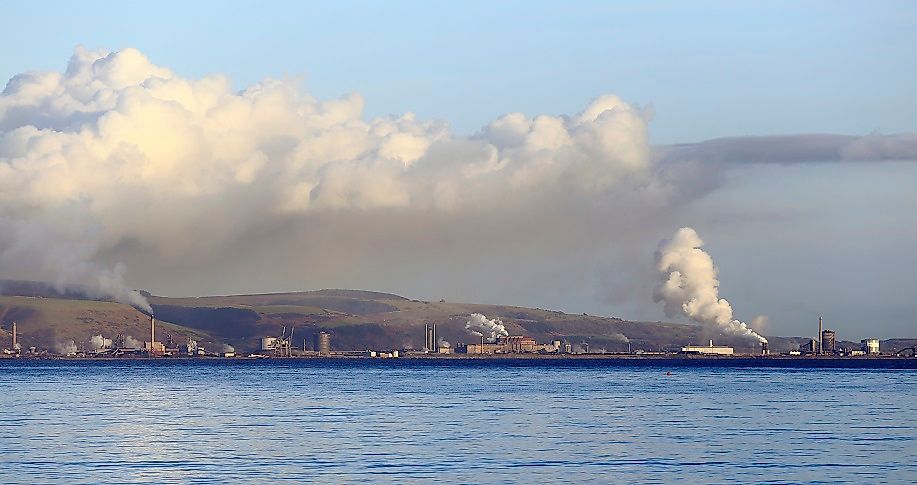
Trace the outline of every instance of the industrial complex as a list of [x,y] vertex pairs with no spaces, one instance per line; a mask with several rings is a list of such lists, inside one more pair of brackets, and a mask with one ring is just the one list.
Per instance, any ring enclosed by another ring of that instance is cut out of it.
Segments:
[[[219,351],[209,351],[192,337],[177,343],[169,334],[164,342],[157,340],[156,317],[150,314],[149,340],[142,342],[130,336],[118,335],[111,339],[98,335],[92,337],[89,345],[83,348],[73,345],[55,352],[30,346],[24,349],[14,321],[11,326],[10,346],[2,351],[3,357],[39,357],[43,356],[101,358],[133,357],[194,358],[214,357],[233,358],[371,357],[376,358],[463,356],[473,357],[527,355],[535,356],[638,355],[649,356],[672,355],[726,357],[744,355],[769,356],[768,342],[760,343],[760,351],[754,354],[738,354],[733,347],[714,344],[713,339],[702,345],[687,344],[681,347],[680,351],[654,352],[632,351],[629,344],[627,352],[589,352],[588,341],[573,345],[569,340],[559,339],[541,343],[531,337],[522,335],[499,335],[489,339],[478,333],[478,341],[453,345],[438,337],[436,323],[424,323],[423,347],[419,350],[408,348],[372,350],[368,349],[335,349],[332,343],[333,335],[331,330],[322,330],[303,338],[299,347],[294,340],[294,329],[283,327],[279,336],[264,336],[259,339],[257,351],[240,354],[227,345]],[[823,328],[823,320],[819,316],[817,337],[782,355],[809,357],[829,356],[840,357],[881,356],[880,341],[873,338],[861,340],[859,348],[841,347],[834,330]],[[888,356],[916,357],[917,348],[906,348]]]

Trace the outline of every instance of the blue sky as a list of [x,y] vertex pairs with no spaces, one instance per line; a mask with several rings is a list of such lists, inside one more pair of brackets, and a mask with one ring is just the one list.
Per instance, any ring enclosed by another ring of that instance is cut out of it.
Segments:
[[[4,4],[0,35],[0,79],[28,71],[63,71],[76,46],[110,50],[136,47],[154,63],[192,80],[214,73],[228,75],[238,90],[267,77],[301,79],[307,91],[321,101],[358,91],[366,101],[364,118],[414,112],[420,120],[446,120],[458,135],[472,134],[505,113],[576,114],[596,97],[609,92],[656,113],[648,126],[651,144],[689,143],[724,136],[820,133],[855,135],[917,132],[917,3],[848,1],[814,2],[425,2],[183,2],[37,1]],[[424,244],[441,222],[396,220],[365,245],[340,248],[341,258],[357,268],[351,273],[337,271],[340,262],[328,256],[332,270],[320,273],[307,258],[291,270],[285,251],[299,252],[298,239],[313,229],[271,227],[254,211],[246,234],[273,230],[282,235],[239,248],[267,256],[209,270],[156,260],[140,245],[130,262],[132,283],[160,294],[271,291],[338,286],[390,291],[420,298],[506,303],[652,320],[665,318],[650,296],[657,277],[651,265],[655,244],[681,226],[695,226],[721,270],[721,294],[732,302],[740,319],[769,315],[773,334],[808,335],[814,317],[822,313],[845,338],[913,336],[917,311],[912,275],[917,273],[917,197],[917,164],[880,157],[867,162],[724,164],[676,181],[688,195],[684,204],[664,207],[639,227],[620,229],[629,219],[627,204],[571,206],[589,212],[580,254],[561,254],[571,242],[537,232],[509,242],[512,254],[486,259],[470,237],[465,261]],[[543,225],[566,224],[573,216],[547,212]],[[116,247],[131,251],[134,233],[128,231]],[[471,225],[454,239],[475,233],[474,218],[455,220]],[[273,260],[278,272],[255,273]],[[497,254],[506,249],[497,243],[485,247]],[[333,236],[325,247],[329,253],[338,249]],[[136,221],[129,219],[116,227],[132,228]],[[523,249],[526,239],[545,241]],[[234,209],[227,199],[214,204]],[[353,228],[368,223],[356,217]],[[318,217],[307,224],[328,223]]]
[[612,92],[633,103],[656,107],[650,136],[655,143],[687,142],[722,136],[820,132],[852,134],[917,130],[917,63],[913,62],[917,36],[917,7],[911,2],[572,2],[324,2],[58,2],[38,1],[5,4],[0,41],[0,77],[5,79],[26,69],[59,70],[77,43],[93,48],[137,47],[154,61],[190,78],[218,72],[230,75],[239,89],[266,76],[302,76],[313,94],[325,99],[356,90],[366,96],[368,116],[415,111],[420,117],[449,120],[457,133],[471,133],[503,112],[570,113],[601,93]]

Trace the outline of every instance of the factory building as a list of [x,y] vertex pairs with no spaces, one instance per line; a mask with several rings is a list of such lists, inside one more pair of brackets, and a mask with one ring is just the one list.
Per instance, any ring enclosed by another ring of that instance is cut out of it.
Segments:
[[810,339],[808,342],[799,346],[799,352],[803,354],[817,354],[819,351],[820,344],[818,339]]
[[331,353],[330,334],[326,332],[322,331],[315,335],[315,344],[314,348],[317,350],[320,355],[328,355]]
[[862,351],[869,355],[878,355],[880,352],[880,344],[878,339],[861,339]]
[[533,338],[524,336],[501,336],[494,342],[485,342],[470,344],[460,344],[456,351],[460,353],[475,354],[497,354],[520,353],[533,353],[541,349]]
[[437,353],[440,354],[444,355],[448,355],[453,353],[453,349],[452,348],[448,342],[443,342],[439,345]]
[[276,347],[277,339],[276,337],[265,337],[261,339],[260,351],[274,351]]
[[200,346],[197,341],[188,336],[187,343],[178,346],[178,353],[190,357],[198,356],[202,356],[206,353],[204,347]]
[[832,354],[836,352],[836,332],[830,329],[826,329],[821,332],[821,346],[823,354]]
[[681,348],[681,352],[688,354],[715,355],[734,355],[734,348],[725,346],[714,346],[713,340],[710,340],[708,346],[697,346],[689,345]]
[[534,338],[522,336],[507,336],[497,338],[497,344],[502,345],[504,353],[528,353],[535,352],[537,344]]
[[161,342],[144,342],[145,345],[144,350],[151,355],[160,356],[164,355],[166,350],[165,345]]

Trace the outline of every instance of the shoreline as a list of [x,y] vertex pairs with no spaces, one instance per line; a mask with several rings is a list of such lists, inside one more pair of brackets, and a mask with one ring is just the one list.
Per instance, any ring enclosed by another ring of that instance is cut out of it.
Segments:
[[872,356],[807,356],[739,354],[735,355],[688,355],[673,353],[671,354],[508,354],[469,355],[463,354],[439,355],[405,355],[381,358],[377,356],[336,354],[283,357],[263,356],[256,357],[242,356],[229,357],[219,356],[157,356],[153,357],[135,355],[114,357],[110,356],[98,356],[25,355],[21,356],[0,355],[0,361],[173,361],[177,362],[218,361],[284,361],[361,360],[375,361],[406,360],[431,361],[503,361],[522,360],[569,361],[582,360],[622,360],[647,361],[660,360],[683,361],[745,361],[836,362],[879,361],[911,361],[917,358],[909,356],[884,355]]

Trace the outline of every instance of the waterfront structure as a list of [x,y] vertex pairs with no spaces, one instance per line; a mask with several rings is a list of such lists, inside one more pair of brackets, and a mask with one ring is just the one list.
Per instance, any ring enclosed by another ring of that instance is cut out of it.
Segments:
[[808,342],[799,346],[799,352],[805,354],[817,354],[819,350],[819,340],[815,339],[810,339]]
[[199,346],[198,342],[190,337],[188,337],[186,344],[180,345],[178,347],[178,353],[191,357],[199,355],[203,355],[204,349],[203,347]]
[[823,325],[822,318],[823,317],[819,316],[818,323],[818,335],[817,333],[818,342],[817,351],[813,350],[813,351],[820,355],[823,353],[823,346],[822,333]]
[[726,346],[714,346],[713,340],[710,340],[708,346],[699,346],[689,345],[682,347],[681,352],[688,354],[717,355],[734,355],[734,348]]
[[440,354],[444,355],[448,355],[453,353],[453,350],[449,343],[444,341],[438,346],[437,353]]
[[482,337],[481,343],[465,344],[461,344],[456,349],[457,352],[471,354],[498,354],[521,353],[533,353],[544,349],[545,345],[539,346],[533,338],[525,336],[501,336],[494,342],[485,342]]
[[836,352],[836,332],[830,329],[826,329],[821,332],[821,338],[822,354],[832,354]]
[[424,324],[425,333],[424,350],[432,352],[437,350],[436,326],[434,322],[433,324]]
[[507,353],[528,353],[536,351],[536,342],[533,338],[524,336],[507,336],[505,337],[498,337],[497,344],[502,346],[503,351]]
[[331,351],[330,338],[330,334],[324,331],[320,331],[316,336],[315,341],[315,348],[320,355],[329,355]]
[[262,337],[261,342],[260,351],[274,351],[276,347],[277,341],[278,339],[275,337]]
[[152,315],[150,315],[151,321],[150,319],[151,324],[150,331],[151,340],[144,343],[144,349],[151,355],[158,355],[160,356],[165,354],[166,349],[164,344],[155,340],[155,317]]
[[876,355],[880,353],[880,344],[878,339],[865,339],[861,340],[862,350],[868,355]]

